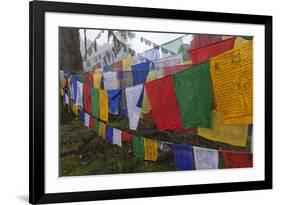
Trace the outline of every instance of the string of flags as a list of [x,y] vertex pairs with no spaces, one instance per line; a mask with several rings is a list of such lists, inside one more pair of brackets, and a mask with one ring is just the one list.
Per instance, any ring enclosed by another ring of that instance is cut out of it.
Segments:
[[191,57],[191,61],[183,62],[182,55],[178,54],[161,59],[149,60],[135,64],[133,58],[126,58],[114,64],[111,68],[89,73],[71,73],[60,70],[61,93],[65,104],[69,106],[76,115],[80,114],[80,118],[84,125],[95,129],[95,132],[105,140],[122,147],[122,141],[131,141],[135,156],[156,162],[159,150],[168,150],[173,151],[177,170],[203,169],[214,169],[218,167],[219,156],[220,152],[225,160],[223,165],[227,168],[238,167],[252,167],[252,153],[219,150],[175,144],[168,148],[168,142],[162,142],[161,146],[158,141],[145,137],[131,135],[108,125],[109,114],[128,116],[130,130],[137,130],[139,118],[153,121],[159,130],[172,130],[178,132],[190,132],[201,136],[207,139],[237,146],[245,147],[250,125],[252,122],[252,60],[251,56],[252,48],[252,40],[244,40],[235,47],[235,37],[213,42],[202,47],[196,47],[188,51]]
[[[122,147],[122,143],[128,143],[128,142],[132,144],[133,154],[136,157],[141,158],[147,161],[157,161],[159,152],[167,153],[168,152],[173,152],[175,163],[176,170],[194,170],[215,169],[219,169],[219,155],[221,154],[224,160],[224,168],[245,168],[253,166],[253,160],[252,153],[245,152],[241,152],[229,150],[219,150],[187,145],[171,143],[172,142],[159,141],[146,137],[134,135],[124,131],[114,128],[107,124],[103,122],[98,120],[85,111],[80,110],[79,115],[81,123],[85,126],[94,130],[98,136],[99,136],[104,140],[110,143],[119,147]],[[71,103],[67,104],[65,101],[65,105],[70,105]],[[73,102],[72,106],[77,106]]]

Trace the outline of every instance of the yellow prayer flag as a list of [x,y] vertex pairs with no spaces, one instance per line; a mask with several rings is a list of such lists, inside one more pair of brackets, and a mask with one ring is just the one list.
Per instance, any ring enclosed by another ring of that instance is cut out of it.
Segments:
[[109,110],[108,105],[109,107],[109,102],[108,95],[106,90],[99,90],[99,105],[100,111],[99,115],[100,119],[104,121],[104,122],[108,122],[108,114]]
[[141,112],[146,114],[150,112],[151,108],[148,98],[146,92],[145,88],[144,90],[143,97],[142,108]]
[[249,41],[245,39],[239,36],[240,37],[236,37],[234,45],[234,48],[238,47],[239,45],[243,43],[247,42]]
[[93,76],[93,87],[97,89],[100,89],[101,88],[101,84],[102,74],[101,72],[96,71],[92,74]]
[[60,88],[60,95],[63,96],[64,96],[64,89],[62,88]]
[[99,136],[102,137],[105,141],[106,131],[106,124],[105,124],[101,122],[99,122]]
[[72,108],[73,112],[77,117],[78,115],[78,105],[77,105],[73,103],[73,107]]
[[156,161],[158,157],[157,144],[156,140],[145,138],[144,139],[144,147],[145,153],[144,160],[147,160]]
[[122,61],[123,69],[123,71],[130,71],[131,70],[131,66],[133,63],[133,58],[131,57],[127,57],[128,58],[124,58]]
[[65,79],[61,79],[60,82],[61,88],[65,88],[67,81]]
[[216,105],[216,109],[223,115],[224,124],[252,124],[253,112],[253,44],[252,40],[240,44],[238,47],[224,53],[216,57],[210,59],[210,68]]
[[212,127],[210,128],[198,128],[198,135],[208,139],[210,140],[222,142],[233,145],[240,146],[244,147],[246,144],[248,132],[248,125],[224,125],[223,123],[223,119],[220,113],[214,110],[212,114]]

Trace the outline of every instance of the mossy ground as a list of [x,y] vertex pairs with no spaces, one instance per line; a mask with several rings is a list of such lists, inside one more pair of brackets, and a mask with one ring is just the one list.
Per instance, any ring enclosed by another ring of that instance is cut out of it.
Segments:
[[[115,145],[109,143],[103,140],[95,133],[94,129],[87,128],[80,122],[79,118],[68,112],[66,108],[61,105],[60,110],[60,126],[59,130],[60,154],[60,176],[71,176],[94,175],[126,173],[154,172],[175,171],[175,166],[173,154],[172,152],[164,153],[159,152],[158,160],[154,162],[152,161],[144,161],[143,159],[133,156],[131,143],[123,143],[121,148]],[[130,133],[155,139],[170,142],[217,149],[239,150],[244,151],[250,151],[251,138],[249,136],[247,143],[247,147],[243,148],[207,140],[199,136],[193,136],[189,134],[178,133],[172,132],[158,131],[153,123],[148,123],[140,120],[137,131],[129,131],[128,122],[128,118],[122,117],[110,116],[109,123],[111,126]],[[219,167],[223,169],[223,159],[220,155]]]

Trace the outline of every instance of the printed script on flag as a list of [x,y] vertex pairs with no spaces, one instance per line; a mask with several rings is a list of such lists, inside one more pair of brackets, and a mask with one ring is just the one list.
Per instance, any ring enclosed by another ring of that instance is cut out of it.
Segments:
[[210,66],[211,74],[216,102],[217,110],[223,114],[224,124],[252,124],[253,112],[253,41],[247,41],[249,42],[242,43],[237,47],[223,54],[216,57],[212,58],[210,62]]

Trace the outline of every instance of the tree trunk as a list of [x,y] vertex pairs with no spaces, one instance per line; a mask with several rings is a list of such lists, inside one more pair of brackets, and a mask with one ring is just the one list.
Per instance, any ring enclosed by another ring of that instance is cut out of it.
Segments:
[[80,40],[79,29],[74,28],[70,28],[60,27],[59,30],[59,68],[62,69],[67,69],[71,71],[83,71],[82,59],[80,49]]

